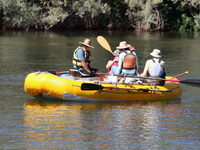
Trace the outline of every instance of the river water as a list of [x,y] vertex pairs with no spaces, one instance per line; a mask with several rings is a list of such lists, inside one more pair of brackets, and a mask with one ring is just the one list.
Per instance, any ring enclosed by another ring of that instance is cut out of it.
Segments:
[[139,60],[139,70],[142,71],[146,60],[150,58],[149,53],[155,48],[160,49],[164,55],[163,59],[166,63],[166,71],[168,75],[174,76],[186,71],[190,72],[178,79],[200,79],[200,33],[177,33],[173,32],[161,33],[146,33],[91,31],[35,32],[21,32],[5,31],[0,33],[0,112],[1,116],[0,125],[0,148],[3,149],[120,149],[156,150],[165,149],[191,150],[199,149],[200,145],[200,88],[182,84],[183,89],[183,93],[180,99],[163,101],[119,102],[70,102],[57,100],[43,99],[35,99],[24,92],[23,85],[26,75],[31,72],[52,70],[57,71],[65,71],[72,67],[71,60],[73,52],[78,45],[78,41],[82,41],[86,38],[90,38],[95,49],[91,50],[93,55],[92,66],[98,68],[103,72],[106,72],[105,65],[112,55],[97,43],[96,38],[98,35],[102,35],[107,39],[113,51],[120,41],[126,41],[136,47]]

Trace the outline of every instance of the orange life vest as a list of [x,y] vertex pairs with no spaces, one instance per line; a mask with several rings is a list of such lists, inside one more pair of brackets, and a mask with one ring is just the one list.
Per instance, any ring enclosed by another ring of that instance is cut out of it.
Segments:
[[127,53],[124,58],[124,60],[122,66],[123,69],[135,69],[136,67],[136,56],[132,53]]

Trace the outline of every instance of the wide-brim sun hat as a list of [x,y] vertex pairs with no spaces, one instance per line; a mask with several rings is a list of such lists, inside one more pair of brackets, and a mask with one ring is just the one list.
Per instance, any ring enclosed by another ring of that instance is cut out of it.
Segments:
[[91,48],[95,48],[91,45],[91,40],[89,39],[85,39],[84,42],[79,42],[80,45],[84,45]]
[[159,49],[155,49],[149,54],[152,56],[158,58],[162,57],[161,51]]
[[132,46],[126,43],[128,42],[124,41],[121,41],[123,42],[120,42],[118,47],[115,48],[120,49],[125,49],[129,47],[130,46]]

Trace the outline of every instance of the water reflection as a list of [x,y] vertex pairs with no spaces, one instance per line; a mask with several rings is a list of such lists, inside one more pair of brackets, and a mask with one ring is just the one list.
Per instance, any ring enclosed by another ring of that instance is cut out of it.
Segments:
[[[100,144],[90,148],[107,147],[113,146],[118,147],[123,147],[132,146],[138,142],[146,148],[153,148],[160,147],[160,141],[163,136],[170,138],[173,134],[168,135],[169,132],[172,133],[180,129],[174,129],[174,124],[176,124],[176,120],[180,117],[179,109],[181,101],[145,102],[101,102],[91,103],[71,102],[67,103],[63,102],[49,102],[38,100],[32,100],[26,102],[24,106],[24,113],[25,115],[24,120],[25,132],[24,141],[30,145],[42,146],[47,148],[50,144],[52,148],[53,144],[63,144],[73,146],[77,146],[79,149],[83,144],[96,143]],[[163,134],[164,129],[169,131],[167,133]],[[56,143],[52,143],[53,140]]]
[[79,114],[81,106],[70,106],[66,107],[61,103],[46,103],[44,104],[40,101],[34,100],[25,103],[24,108],[25,108],[24,113],[25,113],[24,124],[27,130],[26,131],[25,138],[26,136],[26,142],[31,143],[35,143],[35,144],[39,143],[47,145],[44,143],[52,144],[48,142],[62,140],[74,141],[73,137],[67,136],[72,134],[76,132],[75,130],[68,130],[66,134],[65,132],[66,131],[61,129],[68,128],[79,128],[80,126],[80,121],[79,123],[80,118]]

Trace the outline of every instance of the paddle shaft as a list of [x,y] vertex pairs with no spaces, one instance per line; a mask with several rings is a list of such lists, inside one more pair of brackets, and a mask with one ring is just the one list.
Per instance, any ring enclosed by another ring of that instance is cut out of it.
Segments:
[[188,71],[187,71],[183,73],[182,73],[171,78],[169,79],[172,79],[177,78],[188,73]]
[[57,75],[64,74],[68,74],[70,72],[68,71],[59,72],[53,71],[47,71],[47,72]]
[[[177,82],[185,84],[192,86],[200,87],[200,80],[198,79],[193,79],[177,80],[173,79],[174,77],[170,79],[158,78],[143,77],[137,76],[131,76],[127,75],[126,77],[138,78],[143,79],[158,80],[162,80],[174,82]],[[70,72],[68,71],[58,72],[52,71],[47,71],[47,72],[57,75],[62,74],[66,74]],[[118,76],[125,77],[124,75],[112,75],[114,76]],[[97,73],[100,74],[109,75],[111,74],[103,73]],[[182,76],[180,75],[182,74],[178,75],[176,76]],[[185,74],[184,72],[182,75]]]
[[[136,76],[126,75],[113,75],[114,76],[125,77],[138,78],[143,79],[158,80],[162,80],[166,81],[177,82],[185,84],[192,86],[200,87],[200,79],[192,79],[178,80],[172,78],[172,79],[157,78],[145,77]],[[111,75],[112,77],[112,75],[107,73],[102,73],[105,75]],[[100,74],[102,74],[101,72]]]

